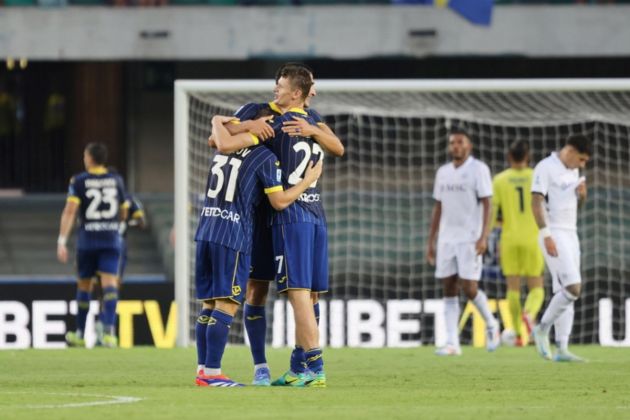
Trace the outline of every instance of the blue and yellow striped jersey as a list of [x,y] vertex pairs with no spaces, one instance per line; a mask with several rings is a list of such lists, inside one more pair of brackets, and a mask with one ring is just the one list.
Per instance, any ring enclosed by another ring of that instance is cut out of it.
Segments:
[[67,200],[79,204],[79,223],[77,249],[104,249],[120,247],[120,237],[119,233],[120,221],[120,207],[128,207],[127,196],[121,175],[110,172],[104,167],[98,167],[73,176],[70,181]]
[[246,254],[251,254],[254,217],[254,211],[267,194],[282,190],[282,171],[276,157],[267,147],[261,145],[244,149],[231,154],[217,153],[210,163],[204,205],[201,211],[198,228],[194,240],[212,242]]
[[[276,134],[274,138],[266,142],[279,158],[283,174],[283,184],[286,189],[298,184],[302,179],[309,162],[315,163],[324,158],[324,151],[312,137],[292,136],[281,131],[284,121],[292,121],[294,116],[306,119],[311,124],[316,124],[315,120],[305,111],[299,108],[293,108],[281,116],[275,118],[270,122]],[[297,200],[284,210],[273,214],[272,219],[272,224],[286,224],[300,222],[307,222],[317,224],[325,224],[325,216],[318,182],[314,182]]]

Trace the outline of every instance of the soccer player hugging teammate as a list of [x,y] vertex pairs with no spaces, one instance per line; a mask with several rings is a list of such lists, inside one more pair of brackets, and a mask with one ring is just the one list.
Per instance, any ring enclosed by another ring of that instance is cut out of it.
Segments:
[[569,352],[568,344],[574,318],[574,302],[579,298],[581,290],[580,255],[580,247],[577,232],[577,211],[586,199],[587,192],[585,177],[580,177],[579,170],[584,168],[591,155],[591,147],[589,139],[582,135],[571,135],[567,140],[563,148],[558,152],[554,152],[535,166],[532,188],[532,209],[540,231],[539,240],[547,266],[552,277],[552,288],[553,296],[538,325],[534,328],[533,333],[537,350],[543,358],[551,360],[552,356],[549,341],[549,329],[554,325],[557,351],[552,360],[557,361],[581,362],[583,359]]
[[247,142],[255,147],[244,148],[233,153],[216,153],[210,165],[205,200],[195,238],[197,242],[195,279],[197,298],[204,302],[196,328],[198,363],[196,384],[200,386],[227,387],[242,386],[221,374],[221,361],[228,338],[229,329],[235,314],[244,297],[244,291],[250,268],[254,211],[266,195],[273,208],[281,211],[298,199],[321,174],[322,163],[308,165],[302,180],[293,187],[285,190],[282,184],[282,171],[275,155],[267,148],[261,145],[253,134],[243,133],[232,136],[224,125],[234,117],[215,116],[212,120],[213,136],[217,143],[230,142]]
[[[243,313],[245,325],[249,339],[254,365],[254,385],[267,386],[272,382],[265,352],[266,332],[267,327],[265,307],[270,282],[276,278],[278,260],[274,256],[270,221],[272,210],[264,201],[256,210],[252,256],[252,270],[247,284],[246,301]],[[309,74],[312,83],[308,95],[304,102],[309,119],[305,119],[303,113],[292,114],[278,121],[276,127],[284,133],[290,135],[288,141],[299,142],[297,135],[314,139],[326,153],[336,156],[343,156],[344,148],[340,140],[324,122],[318,113],[309,106],[310,98],[317,96],[312,71],[301,63],[287,63],[279,68],[276,74],[276,84],[281,83],[280,79],[296,72]],[[233,134],[249,131],[263,139],[269,138],[269,130],[275,136],[274,129],[268,124],[269,116],[280,117],[293,105],[284,98],[279,101],[276,94],[276,100],[266,103],[250,103],[242,106],[235,114],[236,121],[230,121],[225,127]],[[298,343],[294,349],[291,358],[297,370],[289,381],[296,386],[303,385],[305,380],[295,380],[298,374],[305,376],[298,364],[305,365],[304,350]],[[235,150],[244,144],[236,142],[223,142],[218,145],[213,137],[209,143],[227,152]],[[316,322],[319,322],[319,312],[318,293],[314,290],[311,295]]]
[[[470,155],[473,147],[470,136],[463,130],[455,129],[450,132],[448,149],[452,162],[440,167],[436,174],[433,195],[435,199],[426,254],[429,263],[436,266],[436,277],[442,281],[444,289],[444,305],[447,339],[446,346],[436,349],[436,354],[442,356],[456,356],[461,355],[459,340],[458,323],[460,311],[459,290],[460,284],[467,298],[471,300],[486,322],[487,330],[486,346],[488,351],[494,351],[499,344],[498,323],[489,308],[486,294],[477,287],[482,271],[482,257],[486,250],[491,223],[491,208],[492,182],[488,165]],[[437,253],[434,245],[437,235]]]
[[[277,386],[297,386],[326,387],[326,379],[323,367],[322,351],[319,347],[319,334],[313,297],[328,290],[328,254],[326,221],[319,188],[316,183],[312,183],[307,191],[293,205],[272,214],[272,231],[274,254],[277,267],[276,278],[279,293],[286,293],[294,311],[296,330],[296,347],[292,353],[290,361],[290,369],[271,384]],[[336,136],[328,136],[326,140],[317,137],[316,133],[322,129],[316,126],[316,121],[304,109],[313,85],[312,74],[305,68],[298,66],[285,66],[282,70],[274,91],[276,104],[286,112],[281,117],[275,118],[271,124],[275,132],[275,137],[267,142],[280,160],[284,175],[283,182],[287,187],[301,182],[306,165],[312,161],[322,161],[325,150],[336,150],[338,155],[343,154],[343,147]]]
[[102,143],[92,143],[87,145],[84,152],[84,163],[86,171],[71,177],[67,201],[61,217],[57,251],[58,260],[65,264],[68,259],[66,241],[78,212],[80,218],[78,234],[76,263],[78,268],[77,301],[78,308],[76,332],[68,332],[65,338],[70,346],[85,347],[84,334],[90,303],[93,280],[99,274],[103,291],[103,320],[105,332],[102,345],[109,347],[117,347],[117,338],[115,334],[116,307],[118,299],[118,272],[121,254],[121,238],[119,232],[120,221],[126,219],[129,205],[125,198],[126,194],[122,178],[117,174],[108,172],[105,166],[107,158],[107,149]]
[[[518,140],[511,145],[508,152],[508,161],[511,167],[496,175],[493,181],[493,221],[500,217],[501,221],[500,258],[501,269],[507,281],[507,297],[513,330],[511,334],[515,337],[515,345],[522,346],[527,344],[522,337],[522,319],[529,335],[532,331],[533,324],[544,301],[543,277],[544,265],[543,255],[538,244],[538,228],[531,209],[531,188],[533,176],[533,169],[529,167],[529,143],[523,140]],[[523,312],[521,306],[520,291],[522,278],[527,278],[528,293]]]

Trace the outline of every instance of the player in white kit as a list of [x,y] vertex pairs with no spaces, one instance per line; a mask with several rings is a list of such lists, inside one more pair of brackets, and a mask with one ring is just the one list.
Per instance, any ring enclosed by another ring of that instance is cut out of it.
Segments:
[[[437,349],[435,354],[445,356],[461,354],[458,326],[460,312],[459,291],[460,285],[468,299],[472,301],[486,322],[487,330],[486,348],[490,351],[494,351],[499,343],[498,323],[489,308],[486,294],[477,287],[482,271],[482,258],[487,248],[487,243],[490,230],[492,185],[492,180],[488,166],[471,155],[473,146],[469,135],[464,130],[451,130],[449,138],[448,150],[453,162],[440,167],[436,174],[433,197],[435,202],[433,210],[426,256],[429,263],[436,266],[436,277],[443,282],[447,342],[445,346]],[[435,246],[437,236],[437,251]]]
[[[590,139],[582,135],[573,135],[568,138],[564,147],[538,163],[535,168],[532,186],[532,209],[540,231],[539,239],[548,269],[551,274],[553,296],[538,326],[534,328],[533,333],[537,350],[544,359],[559,361],[580,362],[585,360],[568,352],[568,343],[574,317],[574,302],[579,298],[581,290],[580,255],[580,247],[577,232],[577,209],[586,200],[587,191],[585,177],[580,177],[579,170],[584,168],[591,155]],[[549,340],[549,331],[553,324],[555,328],[556,354],[552,357]]]

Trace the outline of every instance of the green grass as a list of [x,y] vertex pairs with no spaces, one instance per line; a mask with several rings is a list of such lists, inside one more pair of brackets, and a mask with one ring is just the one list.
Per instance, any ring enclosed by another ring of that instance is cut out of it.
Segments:
[[[131,350],[77,349],[54,351],[33,350],[0,352],[0,419],[98,419],[123,420],[146,418],[151,419],[259,419],[314,418],[326,420],[341,419],[392,419],[469,418],[479,420],[499,418],[593,419],[598,418],[630,418],[630,350],[603,348],[595,346],[575,346],[572,350],[591,361],[585,364],[561,364],[543,361],[532,349],[503,348],[493,355],[482,350],[466,348],[461,358],[437,358],[430,347],[407,349],[327,349],[325,353],[328,389],[257,388],[223,389],[196,388],[193,383],[196,356],[194,349],[159,350],[151,348],[136,348]],[[226,352],[223,370],[236,380],[250,382],[252,370],[248,348],[231,346]],[[139,402],[124,404],[59,408],[61,404],[92,402],[106,400],[105,396],[122,396],[142,398]],[[289,350],[269,350],[269,360],[275,376],[281,374],[287,365]]]

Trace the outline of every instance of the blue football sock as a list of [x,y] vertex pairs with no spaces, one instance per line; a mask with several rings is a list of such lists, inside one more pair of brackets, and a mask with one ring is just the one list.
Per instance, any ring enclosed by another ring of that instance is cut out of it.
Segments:
[[116,308],[118,300],[118,291],[117,287],[113,286],[110,286],[103,288],[103,318],[104,328],[105,334],[111,335],[115,335]]
[[254,364],[262,364],[267,362],[265,352],[265,344],[266,330],[267,326],[265,312],[265,306],[257,306],[245,304],[243,312],[245,327],[249,338],[250,346]]
[[319,326],[320,316],[320,309],[319,302],[318,302],[313,305],[313,306],[315,317],[317,323]]
[[205,365],[206,353],[207,353],[206,338],[206,332],[208,324],[209,319],[213,309],[202,309],[197,319],[196,326],[196,342],[197,346],[198,365]]
[[291,355],[290,364],[290,370],[295,373],[304,373],[306,369],[305,361],[304,356],[304,349],[301,347],[296,345]]
[[220,369],[221,365],[221,360],[227,343],[230,326],[233,320],[233,317],[221,311],[215,309],[213,310],[209,320],[206,332],[206,343],[207,349],[205,363],[206,369]]
[[89,291],[85,291],[77,290],[76,300],[77,302],[77,316],[76,320],[77,326],[77,333],[81,339],[85,331],[86,322],[89,310],[90,304],[91,294]]
[[306,363],[308,367],[308,369],[315,373],[323,372],[323,363],[322,350],[319,348],[314,348],[304,353],[304,358],[306,359]]

